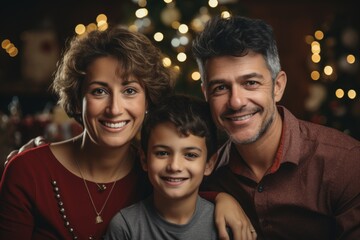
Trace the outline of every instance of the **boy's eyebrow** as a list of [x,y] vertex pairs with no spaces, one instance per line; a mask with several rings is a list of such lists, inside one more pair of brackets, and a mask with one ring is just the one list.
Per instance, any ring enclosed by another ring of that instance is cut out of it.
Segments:
[[[163,148],[170,149],[172,148],[166,145],[158,144],[157,145],[153,145],[152,148]],[[202,148],[193,146],[189,147],[187,147],[184,149],[189,150],[197,150],[201,152],[202,152]]]

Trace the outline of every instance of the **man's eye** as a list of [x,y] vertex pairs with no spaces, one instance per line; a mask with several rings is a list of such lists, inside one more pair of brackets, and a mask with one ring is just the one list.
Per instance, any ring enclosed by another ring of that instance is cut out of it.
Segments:
[[256,81],[247,81],[245,84],[245,85],[250,87],[257,86],[259,83]]
[[217,94],[215,93],[220,93],[229,89],[228,88],[226,85],[216,85],[218,86],[214,86],[211,91],[211,92]]

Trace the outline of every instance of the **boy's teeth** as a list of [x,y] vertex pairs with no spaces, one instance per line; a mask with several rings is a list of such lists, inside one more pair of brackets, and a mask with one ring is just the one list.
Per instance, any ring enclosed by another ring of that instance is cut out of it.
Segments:
[[185,180],[182,178],[166,178],[167,181],[174,182],[179,182]]

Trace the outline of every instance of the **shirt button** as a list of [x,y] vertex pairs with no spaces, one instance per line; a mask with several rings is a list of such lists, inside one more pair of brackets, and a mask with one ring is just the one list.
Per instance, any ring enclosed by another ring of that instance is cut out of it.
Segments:
[[264,190],[264,186],[263,185],[259,185],[257,189],[259,193],[263,192]]

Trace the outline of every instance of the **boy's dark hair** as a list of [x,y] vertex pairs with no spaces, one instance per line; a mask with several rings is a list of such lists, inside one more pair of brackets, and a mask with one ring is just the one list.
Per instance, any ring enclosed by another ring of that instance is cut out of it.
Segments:
[[180,136],[187,136],[190,134],[200,137],[205,137],[207,152],[207,161],[217,151],[217,131],[216,126],[212,120],[210,109],[208,104],[200,98],[178,94],[168,97],[160,103],[151,111],[147,114],[141,131],[141,145],[145,155],[147,154],[149,138],[152,130],[159,124],[167,122],[174,124]]

